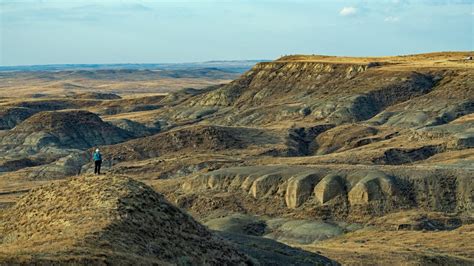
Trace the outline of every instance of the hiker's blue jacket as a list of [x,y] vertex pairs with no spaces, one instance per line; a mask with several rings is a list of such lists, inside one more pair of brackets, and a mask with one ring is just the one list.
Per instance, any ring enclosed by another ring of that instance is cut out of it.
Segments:
[[95,161],[99,161],[102,160],[100,152],[94,152],[93,156],[93,160]]

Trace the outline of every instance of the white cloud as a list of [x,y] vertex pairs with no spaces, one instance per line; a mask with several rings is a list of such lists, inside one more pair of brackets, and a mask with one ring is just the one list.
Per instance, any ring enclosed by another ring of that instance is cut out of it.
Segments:
[[357,8],[353,7],[344,7],[344,9],[343,7],[339,13],[340,15],[345,16],[350,16],[354,15],[358,12]]
[[395,16],[387,16],[389,17],[385,17],[384,21],[387,22],[394,23],[399,21],[400,20],[399,17]]

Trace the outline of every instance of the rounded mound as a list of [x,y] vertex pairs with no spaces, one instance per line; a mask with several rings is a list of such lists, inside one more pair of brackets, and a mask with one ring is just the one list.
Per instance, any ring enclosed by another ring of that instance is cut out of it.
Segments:
[[[110,176],[83,176],[63,182],[55,183],[35,189],[19,200],[15,206],[6,213],[3,225],[0,229],[3,238],[0,243],[0,261],[33,263],[38,262],[101,262],[109,264],[125,263],[158,264],[168,263],[177,264],[216,264],[221,265],[250,263],[249,258],[222,239],[217,237],[187,214],[172,205],[147,185],[126,177]],[[26,256],[18,255],[18,249]]]
[[241,149],[254,144],[244,138],[259,131],[249,129],[204,125],[193,126],[185,127],[142,138],[111,146],[104,147],[104,151],[108,154],[110,154],[115,158],[121,158],[121,160],[132,160],[156,157],[163,153],[180,152],[209,151],[215,151],[235,149]]
[[9,144],[34,146],[38,148],[53,145],[68,148],[77,148],[82,149],[91,147],[97,145],[106,145],[121,142],[131,137],[130,133],[103,121],[98,115],[87,111],[77,110],[69,110],[65,111],[56,111],[40,112],[30,117],[17,126],[1,141]]

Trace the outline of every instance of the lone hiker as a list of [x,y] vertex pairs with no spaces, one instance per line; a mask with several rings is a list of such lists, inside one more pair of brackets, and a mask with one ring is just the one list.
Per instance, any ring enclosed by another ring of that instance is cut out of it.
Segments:
[[100,170],[102,162],[102,156],[98,147],[93,154],[93,159],[95,164],[94,173],[95,174],[100,175]]

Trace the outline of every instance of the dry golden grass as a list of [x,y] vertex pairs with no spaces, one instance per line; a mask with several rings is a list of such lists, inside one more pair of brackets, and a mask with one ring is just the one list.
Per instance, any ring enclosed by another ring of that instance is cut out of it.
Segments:
[[[103,80],[91,80],[87,79],[77,80],[70,80],[52,81],[11,78],[4,78],[0,84],[0,97],[29,98],[36,94],[41,94],[57,96],[72,92],[101,92],[114,93],[122,95],[147,94],[165,93],[185,88],[194,88],[198,89],[207,87],[213,85],[230,82],[232,80],[218,79],[192,78],[163,78],[155,80],[143,81],[125,81]],[[74,83],[74,87],[69,85]]]
[[460,124],[468,122],[474,122],[474,112],[473,114],[469,114],[464,116],[462,116],[459,118],[451,122],[453,124]]
[[14,173],[5,174],[0,176],[0,210],[2,204],[7,205],[7,206],[13,204],[23,195],[30,190],[39,186],[53,182],[57,181],[43,180],[32,180],[25,178],[21,172],[16,172]]
[[132,264],[133,256],[137,259],[136,263],[150,265],[180,264],[181,261],[186,261],[190,264],[231,264],[229,265],[245,264],[250,259],[234,247],[216,236],[188,215],[169,203],[160,195],[144,184],[123,176],[83,176],[58,183],[40,187],[30,192],[19,200],[15,206],[0,215],[0,263],[7,263],[15,262],[36,263],[53,259],[64,263],[68,262],[82,264],[77,258],[70,261],[70,254],[76,254],[91,260],[101,256],[111,264]]
[[437,232],[431,231],[391,231],[376,229],[371,229],[361,230],[332,239],[326,240],[310,246],[301,246],[301,248],[311,251],[320,253],[345,265],[393,265],[438,264],[451,265],[463,263],[466,265],[470,265],[474,264],[474,225],[463,226],[453,231],[441,231]]
[[310,55],[301,55],[285,56],[277,60],[277,62],[312,62],[331,63],[354,64],[366,64],[376,62],[380,63],[384,66],[381,68],[385,70],[389,69],[410,68],[443,68],[447,67],[452,68],[474,68],[474,60],[464,60],[469,56],[474,56],[474,51],[467,51],[465,52],[442,52],[421,54],[400,56],[367,57],[356,57],[334,56]]
[[119,119],[127,119],[142,123],[145,123],[153,121],[161,111],[161,110],[157,109],[159,110],[151,110],[134,112],[126,113],[122,113],[114,115],[106,115],[102,116],[102,119],[106,121],[114,120]]

